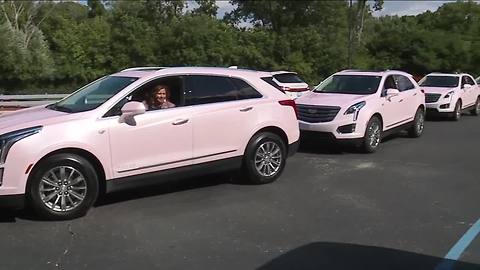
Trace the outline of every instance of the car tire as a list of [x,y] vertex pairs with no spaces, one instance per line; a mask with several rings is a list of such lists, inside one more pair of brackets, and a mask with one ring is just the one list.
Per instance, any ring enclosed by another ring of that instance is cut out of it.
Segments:
[[382,136],[382,123],[380,119],[376,116],[373,116],[369,121],[366,128],[365,133],[361,147],[362,152],[367,153],[372,153],[376,151],[380,143]]
[[30,175],[27,187],[27,199],[30,206],[38,216],[50,220],[66,220],[84,216],[93,205],[98,195],[99,187],[98,176],[93,166],[84,158],[78,155],[65,153],[50,156],[39,162]]
[[424,128],[425,117],[425,113],[423,109],[422,108],[418,108],[416,113],[415,116],[412,127],[409,128],[408,131],[409,136],[413,138],[416,138],[421,136],[423,132]]
[[247,146],[243,160],[242,169],[242,180],[250,184],[266,184],[275,181],[281,174],[286,164],[287,150],[285,143],[278,135],[268,132],[261,132],[252,137]]
[[455,105],[454,112],[452,113],[451,120],[454,121],[459,121],[461,117],[462,110],[461,109],[462,104],[460,100],[458,100]]
[[478,97],[474,106],[471,110],[472,111],[470,111],[472,115],[476,116],[480,115],[480,97]]

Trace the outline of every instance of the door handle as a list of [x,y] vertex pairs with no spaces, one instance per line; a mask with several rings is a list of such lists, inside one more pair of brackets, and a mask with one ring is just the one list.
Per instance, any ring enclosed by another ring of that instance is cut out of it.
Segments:
[[400,99],[399,102],[399,103],[404,101],[404,99]]
[[242,112],[247,112],[253,109],[253,107],[246,107],[239,110]]
[[177,120],[171,124],[175,125],[181,125],[186,123],[190,120],[188,119],[179,119]]

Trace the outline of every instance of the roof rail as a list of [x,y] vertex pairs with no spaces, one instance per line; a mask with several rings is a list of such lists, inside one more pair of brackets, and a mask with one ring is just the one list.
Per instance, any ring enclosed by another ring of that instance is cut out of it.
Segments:
[[121,72],[128,71],[155,71],[167,68],[165,67],[135,67],[133,68],[129,68],[121,70]]

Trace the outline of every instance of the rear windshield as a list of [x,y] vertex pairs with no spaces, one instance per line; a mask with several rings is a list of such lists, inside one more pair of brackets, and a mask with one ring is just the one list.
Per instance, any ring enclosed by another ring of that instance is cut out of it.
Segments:
[[354,75],[333,75],[325,80],[317,86],[314,90],[314,92],[327,93],[350,94],[366,95],[376,93],[378,89],[381,80],[381,76]]
[[422,79],[419,83],[420,86],[429,87],[457,87],[459,84],[459,77],[455,76],[426,76],[426,77]]
[[274,78],[278,81],[282,83],[304,83],[304,82],[297,74],[293,73],[283,73],[281,74],[273,75]]

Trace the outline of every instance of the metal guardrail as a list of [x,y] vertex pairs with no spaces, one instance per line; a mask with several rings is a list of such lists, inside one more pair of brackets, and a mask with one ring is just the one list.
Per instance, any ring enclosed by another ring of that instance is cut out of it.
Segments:
[[64,98],[68,94],[44,94],[40,95],[0,95],[0,111],[6,111],[13,110],[30,107],[40,105],[52,103]]

